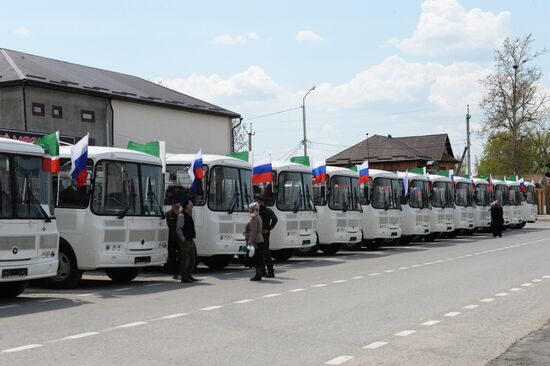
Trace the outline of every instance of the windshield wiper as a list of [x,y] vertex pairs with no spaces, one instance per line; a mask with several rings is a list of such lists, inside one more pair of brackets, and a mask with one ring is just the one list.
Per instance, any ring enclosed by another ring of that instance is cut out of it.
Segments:
[[51,222],[51,219],[47,212],[45,211],[41,205],[41,203],[37,200],[32,191],[30,183],[30,179],[26,178],[27,194],[27,198],[26,203],[28,206],[29,216],[30,214],[31,200],[32,198],[32,202],[37,204],[38,206],[39,212],[41,212],[43,216],[44,221],[47,222]]
[[153,206],[152,203],[155,203],[157,207],[158,208],[162,219],[166,218],[165,217],[162,207],[160,204],[156,195],[151,189],[148,193],[149,198],[151,206]]
[[300,191],[299,195],[295,202],[294,203],[293,208],[293,212],[296,213],[298,212],[300,204],[300,201],[303,196],[303,193]]
[[133,193],[131,194],[130,195],[131,201],[129,201],[126,207],[119,213],[117,217],[120,219],[122,219],[124,218],[131,207],[133,205],[131,204],[133,201],[134,210],[135,212],[135,196],[136,198],[137,194]]
[[237,201],[239,196],[239,192],[235,192],[231,201],[229,205],[227,213],[230,214],[231,214],[234,212]]

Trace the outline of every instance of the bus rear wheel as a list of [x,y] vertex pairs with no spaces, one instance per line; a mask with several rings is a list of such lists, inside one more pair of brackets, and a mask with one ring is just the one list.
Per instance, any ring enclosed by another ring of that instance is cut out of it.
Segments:
[[279,262],[283,262],[286,261],[292,257],[295,253],[295,249],[282,249],[278,250],[272,250],[270,251],[272,258]]
[[82,271],[79,271],[77,264],[76,257],[71,247],[64,241],[60,241],[59,246],[59,252],[58,257],[59,263],[57,272],[55,276],[45,279],[44,282],[45,286],[54,289],[68,289],[75,288],[79,283],[82,276]]
[[410,244],[413,240],[414,238],[415,240],[415,235],[402,235],[399,239],[399,243],[402,245],[406,245]]
[[233,261],[234,255],[213,255],[215,256],[203,257],[200,258],[203,263],[208,267],[211,269],[215,270],[219,269],[223,269],[229,265]]
[[134,280],[138,276],[140,272],[140,268],[114,268],[105,270],[106,274],[113,282],[118,283],[128,283]]
[[19,281],[15,282],[8,282],[0,284],[0,299],[7,299],[16,297],[23,293],[26,288],[28,284],[28,281]]
[[447,238],[456,238],[458,236],[459,232],[459,230],[457,229],[453,231],[447,233]]
[[320,245],[320,249],[324,254],[333,255],[337,253],[341,248],[341,244],[339,243],[334,243],[330,244],[322,244]]

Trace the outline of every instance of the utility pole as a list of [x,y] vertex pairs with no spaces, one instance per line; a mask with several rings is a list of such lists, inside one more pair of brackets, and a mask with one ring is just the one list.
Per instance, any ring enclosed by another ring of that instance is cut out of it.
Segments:
[[467,105],[466,121],[467,135],[467,156],[468,162],[467,169],[467,173],[470,177],[472,176],[471,163],[471,154],[470,133],[470,119],[471,117],[469,109],[469,105]]
[[256,135],[254,134],[256,133],[252,131],[252,122],[250,122],[250,127],[248,133],[247,131],[248,139],[249,151],[252,151],[252,136]]
[[312,86],[306,94],[304,95],[303,100],[302,106],[303,116],[303,140],[304,152],[304,156],[307,156],[307,143],[306,124],[306,119],[305,104],[305,100],[308,95],[311,91],[315,90],[315,86]]

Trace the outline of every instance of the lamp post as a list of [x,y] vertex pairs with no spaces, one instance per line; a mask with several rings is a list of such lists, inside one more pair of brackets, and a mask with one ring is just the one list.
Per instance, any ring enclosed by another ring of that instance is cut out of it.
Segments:
[[302,107],[303,115],[303,140],[304,152],[304,156],[307,156],[307,142],[306,123],[306,119],[305,104],[305,100],[308,95],[311,91],[315,90],[315,86],[312,86],[304,96],[303,99]]

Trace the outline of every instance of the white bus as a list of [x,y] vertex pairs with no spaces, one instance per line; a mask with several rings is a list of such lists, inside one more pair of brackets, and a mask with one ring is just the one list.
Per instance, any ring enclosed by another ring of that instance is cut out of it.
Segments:
[[491,225],[491,218],[490,211],[491,197],[492,193],[490,189],[489,183],[486,179],[472,178],[475,185],[474,196],[475,207],[474,212],[474,225],[477,230],[482,231],[488,231]]
[[430,220],[430,234],[425,237],[425,241],[432,241],[439,237],[443,237],[454,231],[454,222],[453,218],[454,208],[454,190],[452,186],[452,182],[450,178],[446,176],[442,176],[434,174],[429,174],[428,176],[431,187],[431,200],[432,210]]
[[240,250],[246,245],[244,234],[246,225],[249,219],[248,212],[248,205],[253,201],[253,194],[251,176],[251,166],[248,162],[231,157],[218,155],[203,155],[204,177],[195,192],[191,191],[192,180],[187,172],[196,155],[190,154],[167,154],[167,173],[165,181],[167,196],[180,190],[191,199],[194,206],[193,215],[197,236],[196,240],[197,254],[203,263],[210,268],[217,269],[224,268],[230,264],[235,255],[242,254]]
[[386,241],[400,238],[401,234],[400,216],[401,218],[400,194],[399,179],[397,174],[386,171],[370,169],[369,174],[370,178],[368,184],[360,184],[360,196],[363,212],[361,223],[364,245],[371,249],[377,249]]
[[468,235],[472,235],[475,227],[474,220],[474,188],[471,180],[466,178],[456,176],[458,177],[454,177],[454,188],[455,208],[453,214],[454,229],[453,233],[449,234],[452,238],[459,234]]
[[161,162],[159,158],[139,152],[120,148],[90,146],[88,150],[88,178],[85,187],[75,188],[70,173],[70,146],[61,146],[60,153],[62,166],[58,178],[58,193],[56,213],[60,235],[59,248],[59,267],[56,276],[48,279],[48,286],[58,288],[71,288],[78,284],[84,271],[103,269],[112,280],[118,282],[130,282],[139,274],[141,267],[163,265],[167,259],[167,249],[168,231],[160,201],[163,196],[163,182]]
[[317,221],[317,231],[320,250],[328,254],[333,254],[337,252],[342,248],[352,250],[360,248],[362,240],[360,225],[362,215],[359,197],[358,172],[346,168],[326,166],[327,179],[326,182],[313,185],[313,195],[318,216]]
[[537,218],[537,207],[535,185],[533,182],[525,182],[525,190],[522,195],[522,222],[521,227],[524,227],[528,223],[532,223],[536,222]]
[[25,289],[29,280],[50,277],[55,275],[58,267],[58,234],[54,212],[54,203],[52,187],[52,181],[50,173],[42,170],[42,158],[45,151],[39,146],[0,137],[0,294],[0,298],[15,297],[22,293]]
[[508,198],[511,209],[510,222],[510,227],[518,229],[523,228],[522,209],[522,203],[521,192],[519,186],[519,182],[515,181],[508,181],[507,179],[506,183],[508,186],[509,194]]
[[512,209],[509,203],[509,190],[507,184],[503,181],[497,180],[493,180],[493,184],[494,188],[493,193],[493,199],[498,201],[501,206],[502,206],[503,210],[503,218],[504,222],[503,224],[505,230],[510,226],[511,222]]
[[271,232],[270,239],[270,249],[273,258],[280,261],[286,260],[293,256],[297,248],[306,251],[317,244],[317,213],[313,199],[312,178],[311,168],[305,165],[289,162],[272,161],[272,183],[264,183],[254,186],[255,195],[261,195],[264,199],[265,205],[273,210],[278,219],[278,223]]
[[[407,244],[418,237],[423,238],[430,234],[430,226],[431,208],[429,182],[427,176],[414,173],[408,173],[398,172],[400,182],[401,194],[400,193],[402,210],[401,221],[401,238],[400,243]],[[404,196],[403,176],[408,175],[408,194]]]

